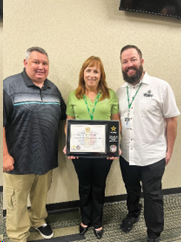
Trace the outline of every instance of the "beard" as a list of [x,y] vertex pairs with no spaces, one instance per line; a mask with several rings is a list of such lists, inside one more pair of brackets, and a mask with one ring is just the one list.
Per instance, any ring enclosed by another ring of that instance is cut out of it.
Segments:
[[[123,78],[127,83],[134,84],[138,82],[139,82],[140,79],[143,73],[143,67],[141,64],[139,68],[133,67],[128,68],[123,72],[122,70],[123,76]],[[134,69],[136,71],[134,75],[132,76],[128,76],[127,73],[127,71],[130,69]]]

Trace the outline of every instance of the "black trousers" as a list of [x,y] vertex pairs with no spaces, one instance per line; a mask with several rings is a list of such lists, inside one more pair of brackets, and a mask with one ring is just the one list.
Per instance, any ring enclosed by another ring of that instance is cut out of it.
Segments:
[[96,228],[100,228],[102,225],[102,219],[103,209],[105,194],[106,179],[112,163],[112,160],[108,160],[104,158],[81,158],[72,160],[78,177],[79,183],[79,189],[80,203],[81,215],[82,223],[86,225],[92,225]]
[[148,236],[153,238],[160,235],[163,230],[164,223],[163,200],[162,185],[161,181],[165,168],[165,158],[151,165],[145,166],[130,166],[128,162],[122,157],[120,157],[120,164],[123,178],[127,192],[127,205],[129,214],[135,217],[139,216],[140,212],[140,207],[139,202],[141,190],[141,181],[142,183],[143,192],[144,198],[144,214],[147,230]]

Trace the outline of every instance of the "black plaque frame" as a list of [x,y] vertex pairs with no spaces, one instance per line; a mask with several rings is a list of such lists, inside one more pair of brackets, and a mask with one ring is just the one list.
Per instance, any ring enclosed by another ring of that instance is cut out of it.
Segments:
[[[67,121],[67,151],[66,155],[68,156],[83,157],[90,157],[88,158],[95,157],[99,158],[108,157],[118,157],[119,155],[119,136],[120,132],[119,125],[119,121],[117,120],[78,120],[70,119],[68,120]],[[70,127],[73,125],[105,125],[105,141],[106,151],[105,153],[101,152],[83,152],[79,151],[73,152],[70,151],[70,144],[71,134]]]

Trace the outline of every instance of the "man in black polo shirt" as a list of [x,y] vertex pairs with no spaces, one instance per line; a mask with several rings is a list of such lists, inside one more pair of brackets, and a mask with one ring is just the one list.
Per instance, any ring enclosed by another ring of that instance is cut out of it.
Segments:
[[[45,50],[39,47],[32,47],[27,50],[24,62],[24,68],[23,72],[6,78],[3,83],[3,103],[4,107],[3,112],[3,169],[4,173],[5,189],[7,200],[7,222],[6,224],[8,237],[14,242],[19,241],[26,242],[29,235],[29,228],[34,226],[44,238],[48,239],[53,237],[53,232],[50,226],[46,223],[45,218],[47,217],[46,204],[47,192],[51,184],[52,170],[58,166],[58,133],[60,120],[66,119],[65,111],[66,106],[57,87],[51,82],[47,78],[49,70],[49,63],[48,56]],[[28,193],[30,197],[31,208],[27,211],[27,201]]]

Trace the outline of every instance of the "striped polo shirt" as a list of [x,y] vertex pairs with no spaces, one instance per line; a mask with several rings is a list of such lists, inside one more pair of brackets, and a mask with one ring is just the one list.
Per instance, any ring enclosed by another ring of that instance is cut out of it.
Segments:
[[59,125],[60,120],[62,120],[66,118],[65,110],[66,106],[57,87],[50,81],[46,79],[42,88],[35,86],[24,70],[23,72],[6,78],[3,83],[3,125],[6,130],[6,138],[9,154],[15,159],[15,170],[8,172],[11,174],[32,174],[41,175],[58,166],[58,147]]

